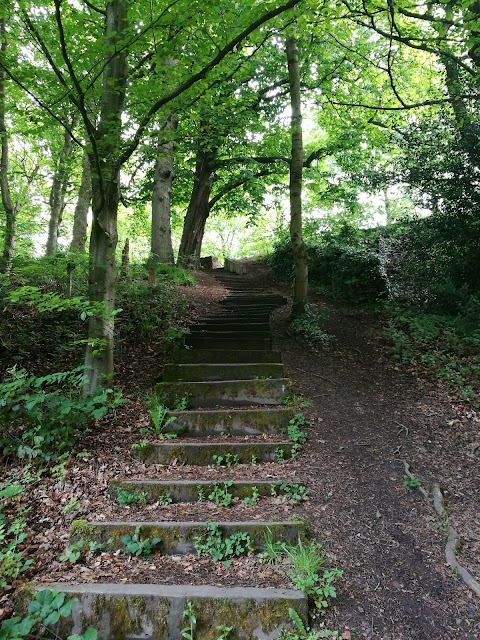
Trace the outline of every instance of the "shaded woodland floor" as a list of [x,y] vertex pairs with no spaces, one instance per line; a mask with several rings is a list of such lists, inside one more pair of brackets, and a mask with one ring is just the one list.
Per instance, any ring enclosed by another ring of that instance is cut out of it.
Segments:
[[[479,415],[438,383],[421,377],[418,372],[398,369],[389,358],[382,336],[382,317],[372,312],[315,299],[325,310],[325,330],[334,337],[330,346],[316,350],[292,335],[288,327],[288,307],[279,308],[271,317],[276,349],[280,350],[293,392],[303,395],[312,405],[302,410],[309,418],[309,440],[296,460],[257,467],[256,474],[268,478],[286,476],[309,487],[309,501],[293,508],[266,498],[251,514],[252,519],[266,512],[283,516],[304,513],[312,526],[313,537],[323,542],[333,565],[343,570],[344,578],[338,585],[338,596],[325,614],[325,625],[351,639],[400,640],[477,640],[480,636],[480,602],[445,564],[445,531],[431,504],[417,491],[409,491],[402,485],[405,459],[426,490],[433,481],[440,483],[451,520],[463,538],[458,560],[476,576],[480,578],[479,455]],[[96,431],[79,442],[65,477],[32,488],[34,535],[29,550],[35,557],[35,575],[44,580],[76,581],[105,580],[131,581],[141,575],[143,580],[202,584],[214,578],[217,585],[251,584],[252,575],[256,575],[260,586],[283,586],[284,577],[269,566],[259,567],[253,558],[238,559],[230,568],[206,559],[199,564],[186,557],[128,563],[115,554],[105,554],[69,568],[57,560],[67,543],[70,520],[94,515],[109,518],[108,478],[118,476],[141,477],[145,471],[132,456],[131,444],[139,439],[139,429],[148,422],[144,396],[160,374],[164,357],[154,342],[132,348],[121,356],[118,380],[130,402],[99,423]],[[208,273],[198,275],[198,287],[181,290],[198,308],[187,319],[193,323],[209,308],[212,312],[225,291]],[[170,468],[169,477],[228,477],[242,478],[252,473],[252,465],[238,465],[229,469]],[[185,518],[186,509],[167,504],[157,515],[158,519]],[[187,514],[218,518],[222,515],[213,505],[196,505]],[[247,275],[265,286],[269,276],[265,266],[252,264]],[[79,507],[74,513],[61,510],[74,497]],[[8,595],[0,603],[4,616],[11,610]],[[232,519],[243,517],[242,505],[233,506]],[[158,468],[158,478],[165,478],[166,469]],[[272,284],[272,289],[288,292]],[[136,516],[133,507],[128,518]]]
[[339,596],[327,615],[328,627],[350,632],[352,638],[391,640],[475,639],[480,637],[480,604],[477,598],[446,565],[444,551],[446,539],[441,522],[430,503],[417,491],[409,491],[402,485],[405,459],[426,490],[435,481],[440,483],[450,518],[463,538],[458,560],[478,578],[480,574],[479,451],[474,449],[479,437],[479,415],[464,403],[460,403],[437,382],[423,379],[414,371],[399,370],[387,356],[387,347],[381,338],[382,320],[377,313],[315,299],[326,311],[325,330],[333,336],[332,346],[316,352],[288,332],[288,308],[275,311],[273,324],[276,346],[282,353],[287,374],[295,391],[313,403],[304,411],[310,418],[309,440],[302,455],[302,478],[310,488],[311,500],[305,509],[317,536],[324,542],[336,565],[344,570],[344,580],[338,590]]

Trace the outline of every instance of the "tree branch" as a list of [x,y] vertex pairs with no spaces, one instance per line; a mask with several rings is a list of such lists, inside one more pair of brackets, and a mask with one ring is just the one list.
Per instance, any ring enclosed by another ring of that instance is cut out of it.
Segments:
[[128,145],[119,159],[119,165],[123,164],[132,154],[138,146],[142,137],[152,118],[159,110],[163,106],[178,97],[203,78],[214,68],[230,53],[235,50],[236,46],[259,27],[277,16],[299,4],[303,0],[288,0],[287,3],[262,15],[228,43],[217,55],[198,72],[194,74],[187,80],[181,84],[174,90],[157,101],[152,106],[141,120],[136,132],[133,137],[132,142]]

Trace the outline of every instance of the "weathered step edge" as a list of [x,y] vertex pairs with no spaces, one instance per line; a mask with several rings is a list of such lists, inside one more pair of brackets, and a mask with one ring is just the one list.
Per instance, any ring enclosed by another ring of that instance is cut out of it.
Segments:
[[209,435],[218,435],[223,433],[227,435],[260,435],[264,433],[273,434],[285,429],[294,415],[292,407],[281,407],[273,409],[267,407],[260,409],[231,409],[189,410],[173,412],[177,420],[169,426],[169,431],[176,431],[178,435],[184,435],[190,437],[203,437]]
[[64,619],[54,627],[56,637],[64,638],[72,634],[83,634],[88,627],[95,627],[104,640],[130,640],[134,638],[148,640],[182,640],[181,631],[186,625],[183,613],[189,601],[193,604],[197,621],[195,627],[195,640],[215,640],[219,634],[216,628],[222,625],[235,627],[229,635],[230,640],[273,640],[279,636],[283,628],[292,627],[288,608],[293,608],[307,625],[308,609],[307,598],[303,592],[291,589],[274,589],[247,587],[226,588],[213,586],[134,584],[110,584],[94,583],[72,585],[56,584],[48,585],[48,589],[55,589],[75,597],[79,601],[68,619]]
[[167,406],[173,406],[187,395],[189,404],[192,408],[201,407],[226,406],[259,405],[278,405],[282,403],[287,395],[288,379],[284,378],[279,379],[239,380],[234,380],[203,382],[163,382],[156,385],[155,392]]
[[271,482],[261,480],[220,482],[205,480],[174,480],[168,481],[119,479],[109,481],[109,490],[112,497],[116,498],[119,488],[131,493],[136,492],[144,492],[147,502],[156,502],[164,497],[170,498],[174,503],[185,502],[196,502],[206,500],[216,485],[222,487],[233,497],[242,499],[251,497],[255,488],[258,496],[272,496],[272,489],[281,494],[280,486],[283,481],[277,479]]
[[279,352],[263,349],[259,350],[249,349],[242,350],[234,349],[225,349],[214,348],[210,349],[177,349],[172,352],[172,360],[176,363],[200,363],[204,362],[213,363],[258,363],[262,362],[281,363],[281,355]]
[[197,381],[244,380],[252,380],[260,378],[282,378],[284,374],[283,365],[279,363],[185,363],[181,364],[168,364],[164,367],[163,376],[163,382]]
[[[87,546],[92,540],[107,545],[110,550],[123,549],[122,536],[133,534],[137,526],[139,528],[141,538],[160,538],[158,551],[166,555],[195,553],[194,540],[196,536],[202,536],[207,530],[207,522],[175,522],[171,521],[151,522],[132,521],[124,522],[89,522],[81,520],[72,521],[70,529],[70,538],[72,543],[83,541]],[[260,550],[264,548],[266,530],[270,530],[274,541],[293,543],[304,537],[305,527],[303,521],[286,521],[222,522],[215,523],[226,537],[239,532],[247,532],[250,536],[255,550]]]
[[212,443],[182,443],[176,442],[148,443],[141,447],[135,449],[136,458],[148,464],[161,464],[165,465],[174,463],[201,466],[207,466],[214,463],[213,456],[215,455],[235,457],[242,464],[256,462],[273,462],[280,458],[287,459],[292,457],[292,442],[279,441],[275,442],[230,443],[226,442]]

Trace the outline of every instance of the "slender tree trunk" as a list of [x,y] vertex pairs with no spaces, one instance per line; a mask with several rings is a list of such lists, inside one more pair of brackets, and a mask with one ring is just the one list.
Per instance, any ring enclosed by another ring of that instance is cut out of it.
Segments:
[[74,213],[74,218],[72,238],[70,249],[72,252],[85,253],[86,247],[87,230],[88,222],[88,212],[90,207],[92,196],[92,184],[90,164],[87,151],[83,151],[82,166],[82,174],[78,197]]
[[[5,118],[6,112],[6,75],[2,65],[0,65],[0,144],[1,148],[0,157],[0,186],[1,198],[6,220],[6,224],[1,269],[6,272],[10,271],[12,266],[15,248],[15,229],[19,205],[17,201],[14,206],[12,202],[8,178],[9,159],[8,137]],[[5,57],[5,53],[8,45],[6,30],[6,20],[4,15],[0,21],[0,62]]]
[[295,273],[294,297],[292,311],[293,317],[304,314],[308,290],[308,271],[307,256],[302,233],[302,188],[303,154],[302,123],[300,84],[297,43],[295,37],[288,37],[286,43],[286,47],[291,103],[291,137],[292,143],[291,150],[290,173],[290,234],[293,252]]
[[[89,301],[103,304],[103,313],[94,314],[89,320],[88,343],[85,360],[88,382],[84,391],[89,395],[100,385],[110,384],[113,376],[115,285],[116,276],[115,253],[117,242],[117,217],[120,194],[120,168],[117,154],[121,153],[121,120],[127,83],[127,51],[121,45],[127,23],[128,3],[124,0],[112,0],[106,4],[106,15],[105,54],[100,114],[98,129],[90,134],[96,149],[89,156],[92,172],[92,227],[90,241],[89,286]],[[112,56],[110,51],[117,51],[116,55]]]
[[[172,184],[174,177],[173,165],[174,161],[174,145],[172,141],[168,141],[159,144],[155,166],[153,191],[152,196],[151,260],[154,262],[174,264],[174,259],[171,232],[171,202]],[[178,122],[174,117],[170,117],[165,129],[167,136],[176,129]]]
[[46,255],[49,256],[53,255],[57,252],[59,231],[65,205],[65,195],[68,183],[67,162],[72,146],[72,139],[67,130],[65,130],[64,139],[57,166],[53,179],[49,200],[50,208],[50,217],[46,247]]
[[181,241],[179,251],[179,263],[186,265],[193,263],[193,267],[199,260],[205,225],[210,211],[209,200],[215,177],[213,168],[217,153],[217,149],[207,152],[200,150],[197,151],[196,165],[193,189],[185,218]]

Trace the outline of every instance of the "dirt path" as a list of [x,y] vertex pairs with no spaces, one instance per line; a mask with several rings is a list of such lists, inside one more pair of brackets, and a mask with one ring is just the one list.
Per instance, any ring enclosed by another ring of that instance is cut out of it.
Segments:
[[333,347],[316,353],[288,334],[288,309],[283,308],[274,314],[274,336],[295,391],[303,394],[313,405],[304,412],[310,416],[310,441],[300,459],[303,463],[301,478],[309,484],[311,497],[307,512],[318,535],[345,574],[336,604],[327,615],[328,627],[351,631],[351,637],[384,640],[480,639],[480,601],[445,565],[444,549],[446,538],[433,508],[418,491],[407,491],[402,485],[404,469],[401,459],[407,460],[426,489],[435,479],[442,486],[451,519],[462,535],[463,547],[458,560],[480,578],[480,544],[478,456],[471,455],[471,443],[478,439],[478,417],[471,411],[451,403],[443,390],[433,383],[418,379],[414,373],[398,370],[384,357],[385,347],[380,337],[381,322],[376,314],[345,306],[324,303],[330,313],[325,328],[335,338]]

